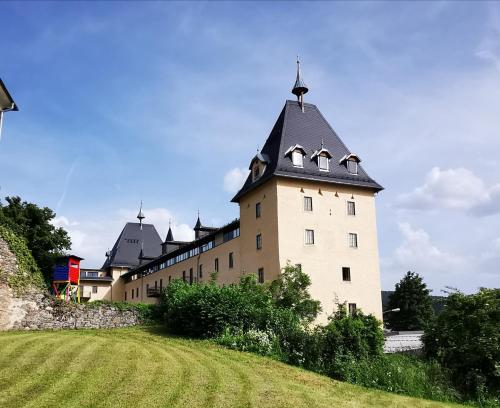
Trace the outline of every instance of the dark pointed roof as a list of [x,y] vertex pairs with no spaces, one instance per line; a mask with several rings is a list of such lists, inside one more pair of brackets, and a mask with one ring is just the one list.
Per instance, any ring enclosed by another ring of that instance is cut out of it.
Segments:
[[297,72],[296,79],[292,92],[294,94],[297,96],[304,94],[308,92],[308,88],[301,76],[300,66],[300,62],[297,58]]
[[155,228],[152,224],[142,224],[142,231],[139,223],[127,223],[120,234],[102,268],[114,266],[134,267],[139,265],[139,258],[141,254],[141,242],[143,239],[143,245],[142,256],[146,258],[157,257],[161,255],[161,248],[162,240]]
[[201,220],[200,222],[200,217],[198,216],[196,224],[194,228],[194,230],[201,229],[202,227]]
[[172,231],[170,225],[168,231],[165,241],[166,242],[170,242],[174,241],[174,239]]
[[9,110],[18,111],[18,107],[15,103],[13,99],[2,80],[0,78],[0,110]]
[[[262,176],[253,183],[251,175],[248,176],[246,181],[241,189],[231,201],[238,202],[241,196],[275,176],[288,177],[364,187],[379,191],[384,189],[367,174],[360,164],[357,175],[350,174],[344,164],[339,161],[347,155],[352,154],[329,124],[315,105],[304,102],[304,112],[302,112],[299,102],[287,100],[261,152],[269,158],[269,162]],[[315,160],[311,158],[314,153],[322,148],[327,150],[332,155],[329,172],[320,171]],[[306,153],[303,162],[303,168],[294,167],[287,152],[291,147],[299,144]]]

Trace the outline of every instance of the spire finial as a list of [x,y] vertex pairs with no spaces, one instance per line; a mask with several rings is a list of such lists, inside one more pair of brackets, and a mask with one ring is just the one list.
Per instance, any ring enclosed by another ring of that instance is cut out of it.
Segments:
[[303,112],[304,112],[304,105],[303,98],[304,94],[308,92],[308,88],[302,79],[301,75],[300,66],[300,62],[298,54],[297,57],[297,72],[296,81],[292,90],[292,93],[297,96],[297,98]]
[[138,214],[137,217],[139,220],[141,228],[142,230],[142,221],[145,217],[143,211],[142,212],[142,207],[143,203],[141,199],[140,209]]

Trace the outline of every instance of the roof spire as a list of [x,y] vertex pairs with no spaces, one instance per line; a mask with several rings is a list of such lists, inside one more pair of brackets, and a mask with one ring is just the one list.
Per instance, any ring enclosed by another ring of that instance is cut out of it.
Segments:
[[297,56],[297,73],[296,80],[294,86],[292,90],[292,93],[296,95],[299,103],[303,112],[304,112],[304,103],[303,98],[304,94],[308,92],[308,88],[304,81],[303,81],[301,77],[300,64],[299,56]]
[[138,214],[137,217],[139,219],[140,225],[141,231],[142,229],[142,221],[145,217],[143,211],[142,212],[142,207],[143,203],[141,199],[140,209]]
[[171,221],[169,218],[169,227],[165,242],[169,242],[174,241],[173,234],[171,228]]

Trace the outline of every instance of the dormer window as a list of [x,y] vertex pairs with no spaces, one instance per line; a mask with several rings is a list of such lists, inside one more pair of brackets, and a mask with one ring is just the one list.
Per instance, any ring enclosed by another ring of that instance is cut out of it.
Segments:
[[260,178],[264,173],[266,169],[267,164],[269,163],[269,159],[267,155],[259,153],[252,159],[252,160],[250,164],[249,170],[251,170],[252,176],[252,182],[253,182]]
[[303,167],[303,158],[306,153],[303,147],[297,144],[293,146],[292,146],[286,151],[285,156],[290,156],[291,158],[292,163],[294,167]]
[[292,162],[295,167],[303,167],[303,155],[301,151],[297,150],[296,150],[292,152]]
[[344,164],[349,174],[356,175],[358,174],[358,165],[361,161],[361,159],[356,155],[351,153],[351,154],[346,155],[340,160],[340,164]]
[[354,160],[348,160],[347,163],[347,169],[350,174],[358,174],[358,163]]
[[318,167],[319,171],[325,171],[325,172],[329,171],[329,161],[332,157],[329,151],[325,148],[322,145],[321,149],[314,152],[312,156],[311,155],[311,160],[316,160]]

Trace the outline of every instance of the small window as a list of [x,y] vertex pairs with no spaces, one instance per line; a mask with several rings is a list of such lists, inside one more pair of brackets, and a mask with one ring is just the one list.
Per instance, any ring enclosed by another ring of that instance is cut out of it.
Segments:
[[155,281],[155,289],[157,289],[158,288],[157,283],[157,281]]
[[132,289],[131,294],[131,298],[134,299],[134,289]]
[[311,211],[313,210],[312,197],[304,196],[304,211]]
[[342,267],[342,277],[343,281],[351,281],[351,275],[350,268],[348,267]]
[[149,284],[147,284],[146,287],[146,294],[148,294],[149,290]]
[[215,264],[214,266],[215,272],[218,272],[219,270],[219,261],[217,257],[215,260]]
[[350,315],[353,315],[356,311],[357,310],[356,303],[349,303],[348,306],[348,310]]
[[127,301],[127,291],[125,291],[124,296],[124,300]]
[[234,257],[233,252],[230,252],[229,255],[229,268],[233,268],[234,266]]
[[98,287],[96,286],[92,286],[92,293],[96,294],[98,291]]
[[262,284],[263,282],[264,284],[264,268],[259,268],[258,271],[258,282]]
[[253,177],[253,181],[257,180],[259,178],[260,174],[260,167],[258,163],[255,163],[253,167],[253,173],[252,171]]
[[136,296],[138,299],[139,295],[139,288],[136,288]]
[[86,273],[87,277],[98,277],[98,272],[88,272]]
[[323,171],[328,171],[329,169],[329,161],[328,157],[324,154],[322,154],[318,157],[318,161],[319,169]]
[[163,288],[163,280],[161,279],[159,280],[159,284],[160,292],[161,292]]
[[305,232],[305,244],[308,245],[313,245],[314,243],[314,230],[310,230],[306,229]]
[[260,218],[261,216],[261,204],[259,201],[257,204],[256,202],[255,208],[255,212],[256,218]]
[[169,276],[168,281],[169,285],[171,282],[171,276]]
[[203,276],[203,266],[201,263],[199,266],[199,278],[201,279]]
[[351,201],[347,201],[347,211],[348,215],[352,215],[352,216],[356,215],[355,202]]
[[347,169],[350,174],[358,174],[358,163],[354,160],[347,160]]
[[186,271],[183,271],[182,274],[182,278],[185,283],[186,281]]
[[193,277],[194,279],[193,272],[193,268],[190,268],[189,273],[189,283],[190,285],[193,284]]
[[256,237],[256,249],[258,250],[262,249],[262,235],[260,234],[259,233]]
[[294,150],[292,153],[292,162],[294,166],[299,167],[303,167],[303,155],[301,151],[299,150]]
[[355,233],[349,233],[349,247],[353,248],[357,248],[358,246],[358,241],[357,234]]

